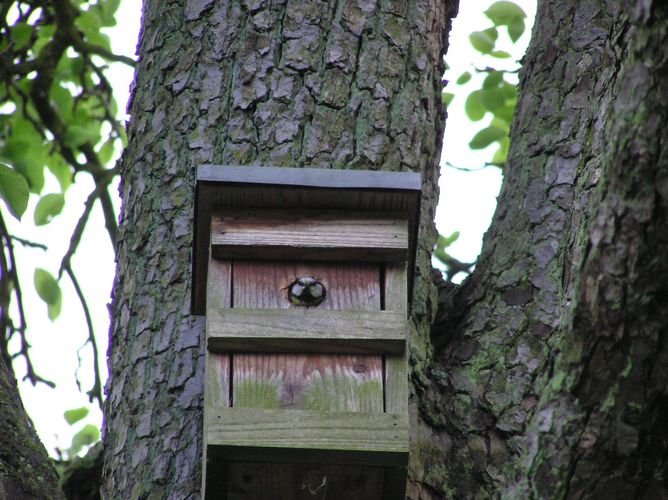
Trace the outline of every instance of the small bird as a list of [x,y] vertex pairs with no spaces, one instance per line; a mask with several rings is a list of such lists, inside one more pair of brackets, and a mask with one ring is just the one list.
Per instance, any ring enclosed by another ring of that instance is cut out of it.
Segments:
[[298,278],[287,286],[288,292],[288,298],[291,303],[297,306],[308,307],[314,307],[323,302],[326,297],[326,290],[323,284],[316,278],[309,276],[303,276]]

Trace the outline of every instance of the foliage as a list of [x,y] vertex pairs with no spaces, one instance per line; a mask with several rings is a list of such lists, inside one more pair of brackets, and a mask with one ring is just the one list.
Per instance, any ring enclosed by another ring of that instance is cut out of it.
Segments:
[[[486,166],[503,167],[507,156],[509,144],[509,131],[517,100],[517,88],[514,75],[519,71],[519,61],[506,68],[500,66],[499,61],[511,59],[510,51],[499,48],[499,35],[503,29],[507,34],[511,45],[516,43],[525,31],[525,12],[514,2],[504,0],[493,3],[484,13],[491,22],[491,26],[470,33],[469,40],[472,46],[480,55],[480,59],[474,63],[470,69],[462,72],[456,80],[459,89],[475,80],[475,76],[484,76],[478,80],[481,84],[466,94],[458,89],[453,92],[442,92],[443,101],[447,106],[456,98],[465,98],[465,111],[469,119],[474,122],[480,122],[488,118],[469,142],[469,147],[474,150],[481,150],[496,144],[496,149]],[[447,237],[440,235],[435,246],[433,254],[435,259],[445,267],[446,278],[450,280],[459,272],[470,273],[476,262],[467,263],[457,260],[448,253],[446,248],[456,241],[459,235],[458,231]],[[479,67],[474,64],[485,65]]]
[[[24,310],[22,289],[31,285],[19,281],[15,248],[16,243],[48,250],[43,243],[26,240],[10,233],[5,218],[7,214],[19,220],[31,215],[36,225],[47,225],[60,214],[68,200],[67,190],[79,176],[89,176],[95,181],[80,218],[70,238],[70,244],[55,275],[46,269],[36,268],[32,285],[46,305],[48,317],[53,321],[60,313],[63,297],[59,284],[65,273],[71,281],[86,316],[90,342],[95,360],[95,383],[88,393],[90,400],[103,401],[95,337],[86,301],[71,263],[95,202],[100,202],[111,242],[115,246],[116,216],[108,186],[117,173],[116,167],[108,165],[116,152],[126,140],[124,127],[117,119],[117,106],[105,73],[109,61],[134,65],[134,60],[112,54],[109,37],[100,30],[115,25],[114,16],[121,0],[56,0],[49,2],[34,0],[4,1],[0,7],[0,200],[0,239],[2,246],[0,258],[0,348],[7,362],[19,356],[25,360],[27,368],[26,378],[34,384],[40,381],[53,385],[38,375],[31,362],[27,334],[27,316]],[[9,341],[15,336],[19,336],[19,352],[9,352]],[[32,214],[27,214],[30,197],[38,198]],[[79,437],[82,443],[92,436],[90,430]]]

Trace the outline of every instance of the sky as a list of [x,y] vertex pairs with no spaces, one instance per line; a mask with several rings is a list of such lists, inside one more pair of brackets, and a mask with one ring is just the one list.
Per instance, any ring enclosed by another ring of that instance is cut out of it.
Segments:
[[[56,321],[50,323],[46,314],[46,306],[36,295],[31,286],[25,286],[23,291],[27,310],[30,314],[28,335],[32,348],[31,355],[40,375],[57,383],[56,390],[41,384],[34,387],[26,382],[18,383],[24,403],[48,452],[55,456],[55,448],[68,449],[73,434],[86,422],[101,426],[102,413],[95,405],[89,404],[85,392],[92,386],[90,346],[85,346],[81,351],[82,364],[79,370],[82,391],[77,390],[75,374],[78,365],[77,352],[87,338],[84,316],[70,284],[65,277],[61,282],[64,296],[62,313]],[[447,235],[459,229],[462,236],[447,250],[461,261],[473,261],[480,252],[482,236],[492,217],[501,180],[501,170],[491,167],[469,173],[443,166],[448,162],[462,168],[478,168],[491,158],[493,149],[473,152],[466,146],[480,126],[469,121],[463,110],[464,96],[476,86],[476,78],[465,88],[450,82],[447,91],[460,92],[449,107],[441,162],[440,201],[437,209],[436,222],[439,232]],[[114,273],[114,258],[103,223],[100,207],[96,205],[73,264],[89,302],[98,341],[102,372],[106,379],[106,343],[109,324],[108,305]],[[92,182],[82,176],[69,190],[65,211],[48,226],[33,227],[29,216],[20,224],[11,224],[10,231],[17,235],[48,244],[48,251],[21,249],[18,257],[24,283],[31,284],[34,267],[42,267],[55,274],[69,243],[69,236],[81,213],[87,193],[91,190]],[[489,0],[471,1],[462,0],[458,17],[454,20],[445,78],[454,82],[463,71],[473,70],[472,63],[479,55],[469,44],[468,33],[489,27],[492,23],[481,13],[493,2]],[[108,31],[115,53],[134,56],[140,20],[140,2],[136,0],[122,0],[117,17],[119,24]],[[114,63],[108,72],[121,112],[128,97],[134,70]],[[527,13],[527,31],[512,52],[514,59],[521,58],[529,39],[530,26],[535,12],[535,0],[515,0]],[[70,426],[63,419],[63,411],[83,406],[92,410],[85,422]],[[15,367],[19,380],[25,371],[23,360],[19,360]],[[58,191],[57,183],[52,178],[44,192]],[[33,207],[37,200],[33,195],[30,201]]]

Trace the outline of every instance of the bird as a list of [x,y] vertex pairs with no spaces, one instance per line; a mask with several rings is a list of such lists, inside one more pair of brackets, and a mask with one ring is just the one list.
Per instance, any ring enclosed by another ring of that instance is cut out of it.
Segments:
[[304,307],[314,307],[323,302],[326,297],[326,290],[324,285],[317,279],[311,276],[301,276],[287,286],[288,292],[288,300],[294,305]]

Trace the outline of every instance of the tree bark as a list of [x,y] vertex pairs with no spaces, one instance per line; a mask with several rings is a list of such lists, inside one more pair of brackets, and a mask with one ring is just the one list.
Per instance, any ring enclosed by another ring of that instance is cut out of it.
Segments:
[[0,441],[0,499],[59,499],[64,498],[59,486],[58,477],[53,462],[49,457],[23,407],[14,374],[10,367],[6,364],[4,356],[0,356],[0,427],[2,434]]
[[[351,2],[246,0],[220,3],[209,0],[170,2],[152,0],[145,3],[134,96],[130,106],[129,144],[122,161],[122,212],[109,353],[110,376],[105,414],[105,461],[103,491],[107,498],[199,498],[202,442],[203,340],[204,318],[190,316],[192,222],[195,166],[206,163],[401,170],[421,172],[424,181],[421,235],[413,312],[415,330],[411,342],[411,358],[419,384],[429,356],[428,331],[435,307],[429,254],[435,238],[433,221],[444,114],[440,94],[446,38],[456,2],[427,0],[393,1],[356,0]],[[411,473],[415,498],[431,488],[419,445],[412,452]],[[415,423],[413,443],[428,430]]]
[[657,2],[544,1],[539,3],[532,41],[522,70],[520,96],[511,135],[511,147],[498,207],[474,275],[460,288],[441,292],[442,307],[434,331],[437,355],[423,412],[439,427],[448,445],[441,494],[455,499],[503,494],[508,498],[666,498],[668,447],[665,424],[668,420],[666,317],[668,159],[665,126],[667,115],[668,8]]

